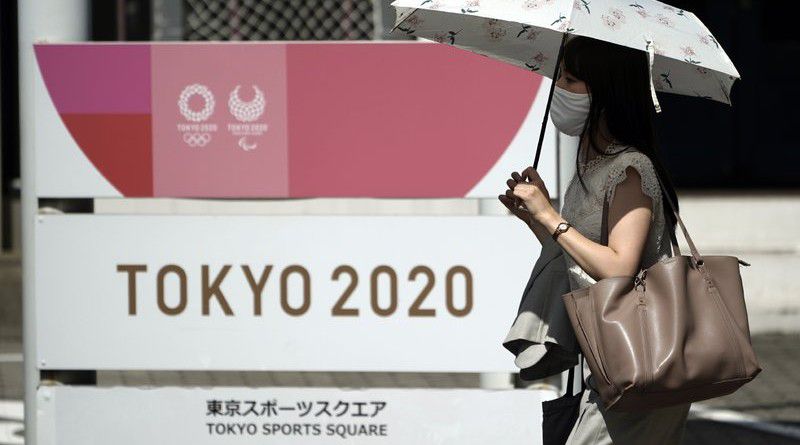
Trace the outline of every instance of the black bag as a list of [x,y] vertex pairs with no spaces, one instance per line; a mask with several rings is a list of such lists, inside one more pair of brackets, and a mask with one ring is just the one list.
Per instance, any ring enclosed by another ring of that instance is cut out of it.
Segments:
[[576,422],[579,414],[581,397],[586,389],[583,368],[584,364],[582,353],[580,357],[581,390],[573,395],[574,389],[574,376],[575,372],[574,367],[570,368],[568,372],[567,389],[564,395],[558,398],[542,402],[543,421],[542,419],[543,445],[564,445],[569,437],[570,433]]

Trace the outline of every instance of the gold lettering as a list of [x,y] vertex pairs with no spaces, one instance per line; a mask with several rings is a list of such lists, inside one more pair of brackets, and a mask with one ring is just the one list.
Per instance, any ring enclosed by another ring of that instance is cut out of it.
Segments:
[[128,311],[129,315],[136,315],[136,278],[135,274],[138,272],[146,272],[147,269],[146,265],[123,265],[117,264],[117,272],[128,272]]
[[[449,269],[446,276],[446,305],[449,312],[453,315],[459,317],[463,317],[470,313],[473,305],[473,278],[469,269],[464,266],[454,266]],[[456,274],[460,274],[464,277],[465,287],[465,298],[464,307],[461,309],[457,309],[454,304],[453,285],[453,281]]]
[[211,297],[215,297],[226,315],[233,315],[233,311],[232,311],[219,287],[222,281],[231,267],[231,265],[225,265],[209,287],[209,269],[207,265],[202,265],[202,315],[209,315],[209,305]]
[[415,281],[417,275],[422,274],[428,278],[427,284],[422,290],[409,309],[409,316],[424,316],[435,317],[435,309],[431,308],[423,309],[421,306],[425,299],[433,289],[435,280],[435,274],[430,267],[422,265],[417,265],[409,274],[409,280]]
[[[187,285],[186,272],[179,266],[172,263],[161,268],[158,273],[157,282],[157,301],[159,309],[166,315],[178,315],[185,309],[187,302]],[[177,306],[173,308],[171,308],[166,304],[164,292],[164,284],[166,273],[173,273],[177,275],[179,279],[179,302]]]
[[[298,316],[304,314],[308,309],[310,305],[310,277],[308,271],[303,267],[299,265],[292,265],[283,270],[280,283],[281,289],[281,294],[280,296],[282,309],[289,315]],[[292,308],[288,302],[288,278],[291,273],[299,273],[303,280],[303,304],[298,308]]]
[[[371,303],[372,308],[375,313],[380,316],[389,316],[393,314],[397,308],[398,298],[398,294],[397,275],[393,269],[387,265],[380,265],[373,270],[370,281]],[[381,308],[378,302],[378,279],[380,274],[386,274],[390,280],[390,300],[388,308]]]
[[249,285],[253,293],[254,303],[254,315],[260,316],[262,312],[262,295],[263,289],[270,274],[272,269],[271,265],[266,266],[263,270],[257,284],[248,265],[241,265]]
[[355,290],[358,283],[358,278],[357,271],[351,265],[341,265],[335,269],[332,275],[332,279],[339,281],[339,275],[346,274],[351,277],[350,283],[333,307],[331,312],[332,316],[359,316],[359,308],[345,308],[344,306],[348,299]]

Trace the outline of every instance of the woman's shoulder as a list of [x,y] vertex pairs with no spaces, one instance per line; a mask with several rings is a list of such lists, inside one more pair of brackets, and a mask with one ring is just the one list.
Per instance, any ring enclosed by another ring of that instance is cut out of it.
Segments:
[[643,192],[655,200],[660,200],[661,191],[656,170],[650,157],[646,154],[633,146],[628,146],[624,151],[615,156],[609,164],[607,171],[606,184],[606,193],[610,199],[613,198],[614,191],[617,185],[624,181],[628,176],[629,169],[634,169],[640,178]]
[[654,170],[652,161],[648,155],[634,146],[627,146],[622,150],[620,150],[618,155],[614,157],[612,164],[616,167],[626,167],[631,166],[638,167],[642,166]]
[[633,146],[628,146],[623,150],[614,156],[608,164],[608,173],[609,177],[623,175],[629,167],[634,168],[641,176],[644,175],[655,177],[656,171],[651,158],[646,154]]

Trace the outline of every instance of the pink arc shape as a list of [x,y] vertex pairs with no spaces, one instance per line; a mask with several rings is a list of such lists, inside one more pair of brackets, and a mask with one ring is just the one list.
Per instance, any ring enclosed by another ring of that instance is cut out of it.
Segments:
[[[93,166],[125,196],[194,197],[353,197],[412,198],[463,197],[496,163],[521,127],[543,78],[507,64],[445,45],[390,42],[239,42],[235,43],[127,44],[35,44],[35,51],[50,97],[68,130]],[[217,124],[209,145],[194,150],[184,144],[178,125],[186,122],[176,104],[182,88],[193,83],[208,85],[215,98],[215,110],[207,122]],[[239,84],[242,100],[251,100],[254,85],[260,85],[267,102],[259,121],[269,128],[263,134],[247,138],[245,146],[256,145],[252,150],[242,150],[240,138],[227,129],[238,123],[227,107],[229,93]]]

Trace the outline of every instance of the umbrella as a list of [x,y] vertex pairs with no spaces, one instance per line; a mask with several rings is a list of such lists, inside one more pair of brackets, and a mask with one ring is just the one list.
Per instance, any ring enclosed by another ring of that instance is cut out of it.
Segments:
[[[655,91],[701,97],[730,105],[730,91],[733,84],[740,76],[732,62],[707,27],[692,13],[655,0],[459,0],[395,0],[391,4],[396,10],[396,20],[391,32],[417,36],[422,39],[450,45],[511,64],[554,79],[568,35],[580,35],[646,51],[650,67],[651,93],[656,113],[661,111]],[[533,167],[537,165],[550,104],[549,96]],[[550,90],[551,97],[555,81]]]

